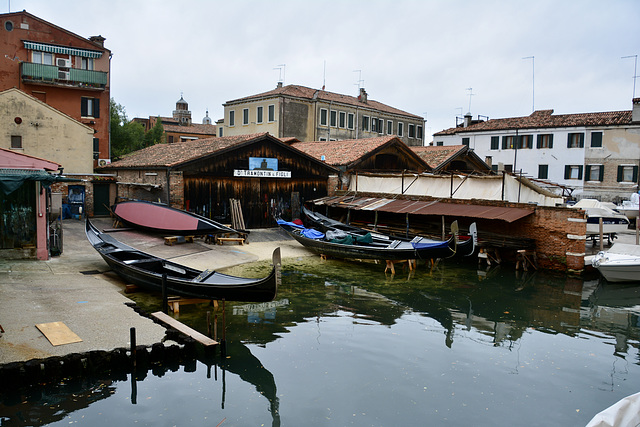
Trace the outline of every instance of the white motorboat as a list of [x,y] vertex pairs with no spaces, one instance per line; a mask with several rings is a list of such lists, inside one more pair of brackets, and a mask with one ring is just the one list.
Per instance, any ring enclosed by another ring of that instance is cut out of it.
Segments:
[[616,210],[625,215],[628,219],[632,220],[638,217],[640,207],[639,204],[639,193],[632,193],[629,200],[625,200],[619,205],[617,205]]
[[620,243],[616,243],[607,251],[600,251],[592,260],[592,266],[599,270],[603,277],[610,282],[640,282],[640,246]]
[[594,199],[582,199],[571,207],[582,209],[587,213],[587,227],[586,231],[587,235],[598,235],[600,232],[599,222],[601,217],[603,224],[603,234],[609,236],[613,234],[622,232],[628,229],[630,222],[626,216],[614,210],[606,204]]

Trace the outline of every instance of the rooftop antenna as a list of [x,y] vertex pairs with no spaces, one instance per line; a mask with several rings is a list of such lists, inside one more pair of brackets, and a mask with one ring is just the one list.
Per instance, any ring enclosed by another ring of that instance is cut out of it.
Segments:
[[358,79],[355,85],[357,85],[359,90],[361,89],[361,83],[362,83],[365,81],[361,79],[361,75],[362,71],[360,70],[353,70],[353,72],[357,72],[358,74]]
[[275,71],[276,69],[279,70],[279,78],[278,82],[280,82],[284,85],[285,78],[286,72],[286,64],[281,64],[273,68]]
[[633,100],[635,97],[635,86],[636,80],[639,76],[637,74],[637,59],[638,55],[631,55],[627,56],[624,56],[620,58],[623,59],[634,58],[634,66],[633,85]]
[[471,97],[475,95],[472,91],[472,88],[468,88],[465,90],[469,91],[469,107],[468,111],[470,114],[471,108]]
[[323,67],[323,83],[322,88],[323,92],[325,90],[326,78],[326,60],[324,60]]
[[523,60],[530,59],[532,60],[532,113],[535,112],[535,79],[534,81],[535,73],[535,57],[533,56],[527,56],[529,57],[524,57],[522,58]]

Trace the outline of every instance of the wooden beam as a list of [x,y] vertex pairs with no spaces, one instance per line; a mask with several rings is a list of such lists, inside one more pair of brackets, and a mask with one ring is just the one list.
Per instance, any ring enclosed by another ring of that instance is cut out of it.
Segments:
[[157,319],[161,322],[165,324],[194,339],[205,346],[217,345],[218,342],[191,328],[168,315],[160,311],[151,314],[151,316]]

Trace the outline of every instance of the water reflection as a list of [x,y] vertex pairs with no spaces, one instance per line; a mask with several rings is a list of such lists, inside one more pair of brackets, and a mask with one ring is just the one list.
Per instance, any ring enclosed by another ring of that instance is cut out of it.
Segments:
[[[448,412],[447,421],[456,424],[473,423],[486,407],[497,405],[495,421],[537,410],[529,401],[513,402],[513,395],[539,388],[538,398],[562,402],[567,381],[585,382],[574,394],[591,409],[623,397],[640,362],[639,348],[640,314],[640,286],[615,286],[598,279],[588,280],[542,271],[519,272],[498,266],[480,270],[476,265],[444,262],[412,272],[398,268],[395,275],[385,274],[382,266],[311,259],[285,263],[277,300],[263,304],[226,303],[227,357],[200,355],[180,373],[178,367],[154,366],[150,372],[137,372],[126,377],[83,381],[73,385],[65,384],[22,390],[19,395],[3,396],[0,406],[2,425],[58,423],[79,413],[88,417],[98,400],[109,400],[125,383],[129,407],[145,407],[144,413],[120,406],[118,414],[125,425],[137,421],[150,422],[148,411],[166,411],[147,396],[176,395],[176,401],[184,402],[190,413],[205,414],[216,423],[226,417],[231,425],[298,425],[304,421],[309,425],[344,424],[355,394],[362,394],[358,401],[371,401],[359,414],[389,412],[364,425],[410,424],[429,409],[434,413]],[[207,304],[180,307],[180,320],[204,333],[208,330],[206,312],[215,309]],[[557,424],[583,425],[591,417],[572,408],[566,403],[554,408]],[[544,357],[536,359],[536,371],[524,369],[534,356],[528,354],[527,364],[521,361],[522,346],[542,350]],[[132,296],[149,312],[159,310],[160,299],[144,293]],[[455,397],[480,388],[492,397],[472,395],[463,411]],[[350,388],[345,378],[359,374],[361,368],[368,387]],[[540,378],[558,376],[560,365],[568,372],[560,380],[535,383]],[[472,375],[461,366],[458,373],[449,366],[477,365]],[[164,421],[182,424],[203,424],[167,417]],[[503,377],[504,371],[522,377],[517,381]],[[593,355],[608,354],[614,362],[602,361]],[[591,389],[607,391],[606,397],[589,394]],[[183,375],[192,375],[186,386],[178,381]],[[240,266],[227,273],[241,275],[245,273]],[[162,378],[157,393],[148,391]],[[575,359],[562,358],[561,352],[571,353]],[[427,377],[430,389],[419,383]],[[494,360],[503,357],[505,368]],[[345,340],[344,325],[351,327]],[[603,373],[607,380],[592,379]],[[373,377],[367,369],[373,369],[379,374]],[[261,267],[251,267],[259,276]],[[394,396],[411,396],[407,401]],[[180,386],[165,385],[173,380]]]

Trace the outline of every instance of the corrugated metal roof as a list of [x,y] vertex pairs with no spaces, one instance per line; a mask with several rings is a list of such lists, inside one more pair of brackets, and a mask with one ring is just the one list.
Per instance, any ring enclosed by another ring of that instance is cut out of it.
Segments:
[[420,215],[424,215],[464,217],[498,220],[513,222],[534,213],[535,208],[521,208],[477,205],[478,204],[462,204],[433,201],[396,200],[380,198],[371,198],[347,196],[327,197],[312,201],[317,205],[325,205],[360,210],[372,210],[396,213],[406,213]]

